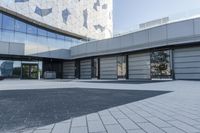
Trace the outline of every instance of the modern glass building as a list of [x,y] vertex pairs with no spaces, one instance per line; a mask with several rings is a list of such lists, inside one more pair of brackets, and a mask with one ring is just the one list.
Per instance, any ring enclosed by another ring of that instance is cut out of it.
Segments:
[[91,0],[87,1],[80,1],[60,0],[59,2],[56,0],[45,1],[27,0],[1,0],[0,3],[0,76],[6,78],[36,79],[42,77],[55,78],[63,78],[63,62],[70,59],[70,48],[91,40],[95,40],[112,37],[112,0],[106,1],[95,1]]
[[41,77],[48,78],[61,78],[72,79],[76,78],[85,79],[127,79],[131,80],[178,79],[200,79],[200,19],[197,14],[193,17],[189,17],[172,21],[171,22],[169,17],[148,22],[141,25],[139,30],[123,35],[112,37],[112,0],[58,0],[39,1],[35,0],[0,0],[0,73],[1,77],[8,78],[37,79]]

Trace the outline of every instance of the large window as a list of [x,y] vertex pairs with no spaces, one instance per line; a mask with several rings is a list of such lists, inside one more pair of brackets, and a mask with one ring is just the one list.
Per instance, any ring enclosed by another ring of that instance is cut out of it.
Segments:
[[37,28],[36,27],[31,25],[27,25],[27,33],[30,34],[37,35]]
[[118,56],[117,59],[117,74],[119,79],[122,78],[120,79],[125,79],[126,77],[126,67],[127,63],[126,62],[126,56]]
[[28,53],[33,54],[37,54],[37,52],[46,52],[50,50],[61,49],[67,49],[73,46],[77,45],[81,43],[82,42],[78,39],[61,34],[55,32],[49,31],[46,29],[42,28],[39,26],[34,25],[27,23],[26,22],[11,16],[2,12],[0,12],[0,41],[11,42],[21,43],[25,44],[25,53],[28,54]]
[[2,14],[0,12],[0,29],[2,26]]
[[15,23],[15,31],[22,32],[26,33],[26,23],[16,20]]
[[162,79],[163,78],[172,78],[171,67],[171,50],[158,50],[160,51],[155,51],[151,53],[151,77],[154,78]]
[[47,36],[47,31],[43,29],[38,29],[38,35],[43,36]]
[[14,19],[13,18],[6,15],[3,15],[3,24],[2,28],[5,29],[10,30],[14,30]]

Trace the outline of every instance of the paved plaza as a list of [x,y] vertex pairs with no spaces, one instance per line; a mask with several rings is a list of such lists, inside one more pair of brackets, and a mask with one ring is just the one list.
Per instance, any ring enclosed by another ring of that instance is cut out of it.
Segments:
[[124,104],[111,107],[88,114],[70,118],[56,123],[52,123],[41,127],[35,127],[18,131],[20,133],[89,133],[200,133],[200,81],[177,81],[155,82],[132,82],[121,81],[117,83],[112,81],[108,82],[88,80],[89,81],[80,81],[72,80],[74,81],[54,80],[47,81],[43,80],[39,81],[21,80],[6,80],[4,81],[0,81],[0,93],[4,91],[22,90],[31,91],[34,89],[38,90],[45,89],[50,89],[54,90],[57,88],[63,89],[78,88],[82,88],[94,90],[101,90],[108,91],[106,90],[135,91],[151,91],[168,92],[163,94],[150,97],[146,98],[142,100],[129,102]]

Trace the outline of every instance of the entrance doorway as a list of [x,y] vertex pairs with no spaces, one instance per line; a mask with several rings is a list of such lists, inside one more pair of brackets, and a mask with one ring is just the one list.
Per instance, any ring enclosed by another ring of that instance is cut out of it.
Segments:
[[126,57],[127,56],[118,56],[117,59],[117,75],[118,79],[126,79],[126,73],[127,75],[126,71],[127,72],[126,68],[127,68],[126,64],[127,66]]
[[38,79],[38,64],[23,64],[22,62],[22,79]]
[[99,79],[99,58],[93,58],[92,61],[92,78],[95,79]]

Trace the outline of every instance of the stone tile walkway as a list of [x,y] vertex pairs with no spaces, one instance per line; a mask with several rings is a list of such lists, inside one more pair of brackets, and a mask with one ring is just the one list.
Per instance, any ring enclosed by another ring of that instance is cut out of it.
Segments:
[[25,131],[22,133],[200,133],[200,81],[173,81],[171,82],[156,83],[146,84],[142,84],[138,85],[134,84],[123,85],[119,84],[115,85],[115,84],[86,83],[75,82],[65,83],[65,88],[66,85],[71,86],[87,86],[93,88],[94,86],[103,88],[108,89],[119,89],[123,87],[123,89],[140,90],[161,90],[174,91],[170,93],[139,101],[116,107],[115,107],[91,114],[70,119],[65,121],[42,127]]

